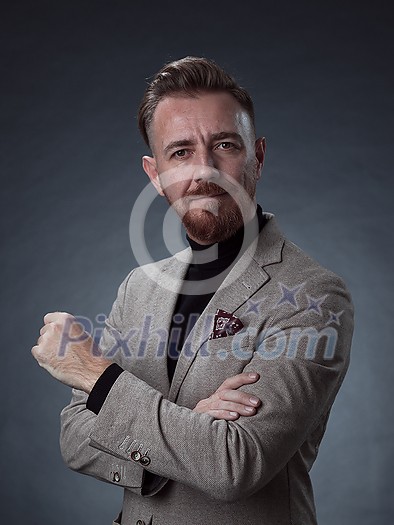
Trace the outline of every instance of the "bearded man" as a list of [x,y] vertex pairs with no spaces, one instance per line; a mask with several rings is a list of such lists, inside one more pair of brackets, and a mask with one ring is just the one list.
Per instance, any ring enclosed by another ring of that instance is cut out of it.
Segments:
[[123,509],[114,523],[168,525],[177,523],[229,525],[243,523],[263,525],[317,524],[309,474],[325,429],[330,409],[347,370],[353,325],[351,297],[340,278],[313,260],[281,234],[274,216],[256,204],[256,185],[262,170],[266,147],[265,138],[256,138],[253,103],[248,93],[214,62],[203,58],[187,57],[164,66],[147,87],[139,111],[139,128],[152,154],[142,157],[143,167],[154,187],[178,214],[186,230],[189,247],[167,259],[133,269],[121,285],[98,347],[70,314],[55,312],[46,315],[33,355],[55,378],[74,388],[71,403],[62,411],[61,452],[69,468],[124,488]]

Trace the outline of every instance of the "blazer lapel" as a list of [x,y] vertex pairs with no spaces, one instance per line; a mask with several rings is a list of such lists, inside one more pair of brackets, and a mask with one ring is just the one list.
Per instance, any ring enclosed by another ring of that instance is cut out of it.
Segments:
[[[154,387],[163,393],[164,397],[168,397],[170,386],[167,368],[167,347],[173,313],[179,292],[181,288],[191,255],[191,250],[188,248],[165,262],[163,266],[156,268],[152,265],[152,270],[148,273],[149,281],[153,283],[150,289],[149,296],[149,306],[146,311],[150,319],[145,336],[145,340],[149,341],[143,353],[146,358],[141,361],[142,370],[141,375],[145,372],[146,367],[151,365],[155,368],[149,371],[148,376],[154,379]],[[167,334],[164,350],[159,352],[157,342],[155,338],[150,336],[157,331]],[[153,316],[151,312],[155,312]]]
[[254,294],[269,281],[270,277],[266,269],[269,265],[281,262],[284,238],[277,226],[273,215],[265,213],[270,218],[258,237],[248,248],[231,270],[199,318],[185,341],[176,367],[169,394],[169,400],[175,401],[185,377],[197,353],[201,347],[208,339],[213,326],[214,315],[218,308],[234,313]]

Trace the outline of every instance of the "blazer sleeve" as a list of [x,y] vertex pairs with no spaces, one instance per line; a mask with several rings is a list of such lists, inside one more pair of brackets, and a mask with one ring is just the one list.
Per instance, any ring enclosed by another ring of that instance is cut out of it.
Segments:
[[[97,415],[86,408],[87,394],[81,391],[73,389],[71,403],[61,411],[60,449],[63,459],[70,469],[92,476],[103,481],[122,486],[132,490],[140,494],[145,472],[133,462],[90,447],[90,435],[96,423]],[[116,327],[121,325],[125,290],[129,279],[133,272],[131,272],[119,288],[117,298],[113,306],[106,325]],[[100,341],[100,348],[105,353],[111,348],[114,343],[110,330],[105,330]]]
[[[241,417],[235,422],[214,419],[206,414],[199,414],[165,399],[162,394],[129,372],[122,373],[114,384],[98,416],[92,419],[90,438],[91,446],[115,459],[133,463],[128,452],[122,444],[128,440],[139,444],[140,449],[146,451],[150,462],[146,468],[152,473],[193,487],[219,500],[232,501],[249,496],[262,488],[282,469],[319,425],[323,425],[347,369],[353,326],[353,311],[350,296],[340,279],[327,273],[308,290],[312,296],[327,294],[321,316],[305,307],[289,315],[272,315],[271,319],[257,335],[253,353],[244,370],[260,372],[259,382],[242,389],[258,396],[262,401],[262,405],[253,417]],[[329,322],[334,311],[337,315],[336,321]]]

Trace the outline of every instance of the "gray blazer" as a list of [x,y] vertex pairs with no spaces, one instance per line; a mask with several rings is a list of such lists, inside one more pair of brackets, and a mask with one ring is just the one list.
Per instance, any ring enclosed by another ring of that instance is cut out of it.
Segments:
[[[350,296],[340,278],[317,263],[281,235],[273,215],[267,214],[269,220],[257,239],[245,252],[217,291],[185,341],[171,386],[168,379],[166,363],[166,344],[172,313],[190,253],[189,249],[174,257],[132,271],[121,285],[100,342],[102,350],[126,370],[115,382],[98,416],[86,409],[86,394],[74,390],[71,402],[61,413],[61,449],[64,460],[70,468],[124,488],[123,510],[116,523],[167,525],[186,523],[190,525],[229,525],[242,523],[264,525],[314,525],[316,518],[309,472],[316,457],[331,407],[348,367],[353,324],[353,311]],[[242,371],[258,371],[259,381],[242,389],[259,397],[263,402],[256,415],[228,422],[191,411],[198,401],[211,395],[225,379]],[[239,331],[212,338],[217,308],[233,314],[244,326]]]

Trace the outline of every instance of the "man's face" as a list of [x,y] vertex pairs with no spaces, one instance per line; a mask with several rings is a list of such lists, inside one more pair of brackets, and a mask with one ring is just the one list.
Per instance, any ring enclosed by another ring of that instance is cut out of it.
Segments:
[[230,237],[242,226],[243,222],[251,219],[255,210],[255,190],[264,160],[265,139],[255,140],[254,132],[250,117],[234,97],[227,92],[200,92],[197,97],[183,96],[170,96],[163,99],[156,108],[149,133],[153,157],[143,156],[143,167],[159,193],[164,195],[180,217],[190,237],[203,244],[213,243]]

